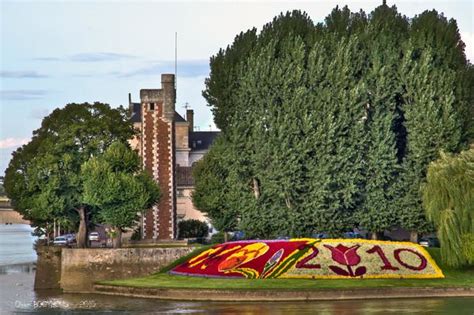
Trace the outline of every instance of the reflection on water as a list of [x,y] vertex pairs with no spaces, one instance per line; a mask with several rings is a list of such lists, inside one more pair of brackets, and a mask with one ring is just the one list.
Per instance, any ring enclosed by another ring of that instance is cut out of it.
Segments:
[[[8,260],[18,262],[8,266],[0,266],[0,314],[127,314],[264,314],[317,314],[340,315],[377,314],[435,314],[474,315],[474,298],[441,298],[339,301],[301,302],[193,302],[130,298],[92,294],[63,294],[57,290],[49,290],[33,291],[34,274],[35,270],[34,265],[35,256],[29,254],[31,258],[28,264],[18,264],[25,256],[25,251],[21,250],[18,257],[3,257],[3,261]],[[15,242],[22,240],[20,247],[32,249],[32,238],[25,234],[25,227],[20,227],[15,237],[11,231],[4,234],[0,228],[0,246],[9,242],[5,240],[5,235],[15,238]],[[0,249],[0,256],[6,252]]]
[[36,254],[33,248],[33,244],[36,238],[31,235],[32,229],[29,225],[21,224],[5,225],[0,223],[0,266],[33,262],[36,261]]
[[38,314],[42,313],[55,314],[61,314],[65,312],[74,310],[74,314],[106,313],[123,314],[137,313],[144,314],[177,314],[202,313],[225,314],[332,314],[336,315],[379,314],[441,314],[472,315],[474,308],[474,301],[470,299],[463,299],[459,298],[445,299],[401,300],[402,299],[388,300],[321,302],[282,302],[272,303],[202,302],[163,301],[150,299],[136,299],[108,296],[77,294],[61,294],[57,292],[41,292],[36,295],[34,300],[27,303],[17,301],[15,305],[17,313],[23,313]]
[[33,291],[34,268],[30,265],[4,268],[5,272],[0,275],[0,314],[71,314],[204,314],[283,314],[321,314],[336,315],[381,314],[437,314],[472,315],[474,311],[474,298],[391,299],[383,300],[328,301],[312,302],[199,302],[169,301],[90,294],[63,294],[58,290],[47,290]]
[[12,265],[0,266],[0,274],[6,274],[25,273],[33,273],[36,269],[36,267],[34,263],[28,263],[26,264],[18,264]]

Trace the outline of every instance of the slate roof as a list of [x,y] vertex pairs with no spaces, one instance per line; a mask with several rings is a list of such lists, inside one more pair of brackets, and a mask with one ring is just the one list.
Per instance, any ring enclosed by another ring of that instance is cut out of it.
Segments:
[[186,121],[180,114],[175,111],[174,120],[176,122],[186,122]]
[[199,150],[205,150],[209,149],[209,148],[215,139],[220,133],[219,131],[195,131],[189,133],[189,146],[192,151]]
[[192,167],[187,167],[179,166],[177,167],[176,168],[176,185],[179,186],[194,186],[194,181],[192,175]]
[[132,103],[132,107],[131,120],[133,123],[137,123],[141,122],[141,103]]

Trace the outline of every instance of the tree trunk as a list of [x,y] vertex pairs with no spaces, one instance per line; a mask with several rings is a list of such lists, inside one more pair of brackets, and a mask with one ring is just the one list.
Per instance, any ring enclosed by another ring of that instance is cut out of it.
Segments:
[[80,248],[87,248],[88,243],[87,236],[87,226],[86,211],[85,206],[82,206],[75,210],[78,212],[80,218],[80,222],[78,231],[76,239],[77,241],[77,247]]
[[228,232],[226,231],[223,232],[224,236],[224,242],[227,242],[228,240]]
[[260,195],[260,189],[258,180],[255,178],[253,178],[253,186],[254,194],[256,199],[259,199]]
[[120,228],[115,228],[115,237],[113,239],[113,248],[121,248],[122,244],[122,232]]
[[371,239],[374,240],[378,240],[379,238],[378,237],[378,233],[376,232],[372,232],[371,235]]
[[411,231],[410,234],[410,241],[414,243],[418,243],[418,233],[415,231]]

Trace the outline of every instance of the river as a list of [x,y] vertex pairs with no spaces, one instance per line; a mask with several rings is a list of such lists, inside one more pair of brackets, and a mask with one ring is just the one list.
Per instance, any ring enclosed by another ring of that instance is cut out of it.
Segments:
[[55,290],[33,291],[35,253],[33,249],[34,239],[31,235],[31,227],[24,225],[0,225],[0,314],[177,314],[316,314],[340,315],[377,314],[435,314],[474,315],[474,298],[435,298],[339,301],[309,302],[269,302],[251,303],[229,302],[195,302],[129,298],[88,294],[64,294]]

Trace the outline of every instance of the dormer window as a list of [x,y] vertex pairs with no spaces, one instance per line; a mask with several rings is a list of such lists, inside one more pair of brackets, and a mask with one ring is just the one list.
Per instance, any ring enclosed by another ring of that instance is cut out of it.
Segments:
[[155,103],[149,103],[149,107],[148,110],[150,111],[154,111],[155,109]]

